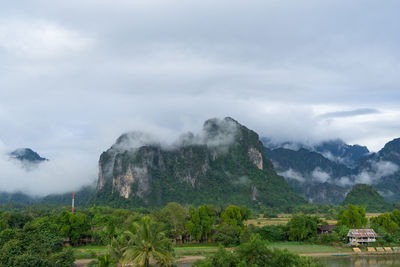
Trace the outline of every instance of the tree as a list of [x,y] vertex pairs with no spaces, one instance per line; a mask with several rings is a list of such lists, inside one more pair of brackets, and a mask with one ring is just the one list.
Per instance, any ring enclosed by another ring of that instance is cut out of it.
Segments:
[[134,266],[149,266],[149,259],[154,259],[157,263],[170,266],[173,259],[173,249],[171,240],[165,237],[165,233],[161,230],[160,226],[152,221],[151,218],[146,216],[138,223],[133,224],[130,230],[124,232],[127,239],[127,245],[123,249],[123,264],[130,262]]
[[234,246],[239,244],[240,242],[240,233],[238,229],[232,226],[225,224],[218,228],[218,230],[213,237],[213,240],[216,242],[221,243],[225,246]]
[[197,209],[190,209],[190,220],[186,224],[189,234],[195,239],[200,241],[209,239],[208,237],[212,231],[213,226],[215,221],[215,212],[211,207],[207,205],[203,205]]
[[208,260],[198,261],[193,264],[193,267],[233,267],[237,266],[238,262],[238,261],[237,257],[230,252],[225,249],[221,246],[220,246],[215,254],[207,259]]
[[260,266],[279,267],[283,266],[294,267],[317,267],[322,266],[319,261],[310,257],[302,257],[291,253],[286,250],[270,249],[268,246],[268,241],[262,240],[259,235],[252,235],[250,241],[240,245],[234,249],[233,253],[220,247],[217,253],[208,257],[204,260],[195,262],[194,267],[231,267]]
[[122,260],[123,256],[124,249],[127,245],[127,242],[125,234],[116,238],[113,238],[110,245],[107,246],[108,254],[109,254],[112,261],[118,263]]
[[168,218],[173,227],[172,236],[175,238],[177,238],[183,234],[184,234],[185,228],[186,217],[188,216],[188,213],[186,209],[179,204],[175,202],[172,202],[167,204],[167,205],[164,209],[166,212]]
[[365,227],[368,221],[366,217],[366,211],[364,206],[357,206],[349,204],[347,207],[339,212],[338,221],[337,225],[338,224],[339,226],[344,225],[350,228],[356,229],[360,228]]
[[13,236],[7,235],[8,241],[0,248],[0,266],[35,266],[50,267],[57,266],[64,267],[71,266],[75,260],[71,249],[63,249],[63,239],[58,229],[57,225],[52,224],[50,220],[46,216],[30,222],[26,223],[22,229],[15,229]]
[[392,218],[391,214],[388,212],[385,213],[380,215],[376,217],[371,218],[371,223],[372,225],[376,225],[384,228],[386,232],[392,233],[393,234],[399,231],[399,226]]
[[104,255],[98,256],[97,261],[93,261],[87,266],[94,267],[111,267],[116,266],[112,260],[110,256],[111,255],[106,254]]
[[291,240],[302,241],[314,236],[317,234],[317,230],[318,224],[322,221],[316,216],[309,216],[301,213],[292,217],[290,221],[288,222],[289,230],[289,239]]
[[221,215],[221,225],[228,225],[240,231],[244,228],[243,221],[243,216],[240,208],[234,205],[230,205],[230,206],[226,208],[226,209]]
[[89,221],[86,215],[82,213],[73,214],[64,210],[60,215],[58,219],[58,223],[60,224],[61,228],[60,230],[64,237],[68,237],[73,245],[78,244],[80,238],[89,235],[90,231],[90,226]]

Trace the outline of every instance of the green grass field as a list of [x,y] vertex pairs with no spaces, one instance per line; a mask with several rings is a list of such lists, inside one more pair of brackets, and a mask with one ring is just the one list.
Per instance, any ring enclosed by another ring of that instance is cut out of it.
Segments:
[[323,245],[308,244],[299,242],[276,242],[270,244],[270,247],[275,248],[282,249],[286,249],[291,252],[298,254],[315,253],[336,253],[351,252],[351,248],[338,247]]
[[[331,246],[310,244],[298,242],[276,242],[269,245],[272,248],[282,249],[286,249],[291,252],[297,254],[320,253],[340,253],[351,252],[351,248],[337,247]],[[205,256],[214,253],[218,248],[217,244],[186,244],[182,245],[178,245],[175,248],[175,254],[177,258],[185,256],[194,256],[201,255]],[[95,246],[87,245],[89,246],[73,247],[74,254],[77,259],[88,259],[95,258],[100,255],[104,254],[108,251],[105,246]]]
[[[177,245],[175,248],[175,253],[177,257],[188,256],[202,255],[206,255],[214,253],[217,249],[217,244],[213,243],[209,244],[191,244]],[[86,245],[88,246],[72,247],[76,259],[90,259],[95,258],[100,255],[107,253],[107,249],[106,246],[98,246]]]
[[88,259],[95,258],[100,255],[104,254],[108,251],[107,250],[106,246],[98,246],[89,245],[85,246],[75,247],[72,248],[76,259]]

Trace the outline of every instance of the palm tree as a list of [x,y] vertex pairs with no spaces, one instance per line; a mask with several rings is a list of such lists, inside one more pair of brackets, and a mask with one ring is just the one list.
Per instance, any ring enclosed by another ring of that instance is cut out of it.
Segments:
[[123,256],[123,249],[126,247],[127,243],[125,236],[119,236],[121,237],[114,238],[111,240],[111,244],[107,246],[108,250],[108,253],[113,261],[118,263],[118,266],[120,266],[119,262],[120,262]]
[[112,261],[110,255],[106,254],[106,255],[99,256],[98,259],[98,263],[99,261],[98,266],[101,267],[110,267],[115,266]]
[[172,252],[173,252],[172,244],[171,240],[165,237],[165,233],[161,229],[159,225],[153,222],[150,217],[145,217],[138,223],[134,223],[131,231],[123,232],[127,238],[127,245],[123,249],[123,264],[131,262],[133,266],[141,266],[145,267],[149,266],[150,259],[154,260],[159,264],[166,266],[171,265],[173,258]]

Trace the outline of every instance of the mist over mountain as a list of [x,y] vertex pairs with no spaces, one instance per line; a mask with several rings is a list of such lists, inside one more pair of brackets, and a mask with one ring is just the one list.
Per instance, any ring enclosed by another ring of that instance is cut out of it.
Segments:
[[[83,196],[80,203],[113,203],[117,205],[159,206],[170,201],[178,201],[184,203],[221,203],[228,201],[239,204],[254,205],[259,202],[269,206],[286,206],[299,200],[295,193],[313,203],[326,203],[341,204],[355,184],[366,184],[372,186],[388,201],[400,201],[400,138],[390,141],[378,152],[372,153],[363,145],[349,145],[339,139],[323,141],[311,145],[298,142],[274,142],[264,137],[259,139],[258,134],[229,117],[222,119],[208,119],[199,133],[186,132],[173,141],[167,142],[150,133],[133,131],[122,134],[111,147],[101,155],[99,163],[99,174],[96,191],[93,186],[84,187],[85,194],[76,194]],[[12,177],[22,177],[33,182],[32,177],[49,177],[50,173],[64,174],[67,183],[68,173],[64,173],[50,161],[28,147],[11,151],[0,163],[15,170],[11,173]],[[66,193],[32,194],[19,185],[12,191],[4,191],[0,193],[0,203],[12,202],[26,204],[45,202],[48,203],[69,204],[72,188]],[[69,162],[61,162],[64,167]]]
[[377,153],[370,153],[366,147],[358,145],[349,145],[340,140],[334,140],[326,141],[313,145],[308,145],[292,142],[273,143],[269,138],[262,138],[263,143],[266,147],[266,155],[273,163],[275,168],[279,174],[285,177],[288,182],[295,190],[298,193],[305,196],[311,202],[333,203],[337,204],[342,202],[353,185],[358,184],[367,184],[372,186],[378,190],[389,201],[396,201],[400,200],[400,194],[397,193],[400,185],[400,145],[399,147],[400,139],[395,139],[389,142]]
[[23,168],[27,171],[31,171],[39,166],[40,163],[47,161],[50,161],[47,159],[42,157],[36,152],[29,148],[21,148],[13,151],[9,153],[9,157],[12,159],[17,161],[21,166]]
[[49,194],[55,194],[69,192],[73,190],[77,190],[85,185],[91,184],[96,178],[96,170],[95,162],[92,163],[89,155],[84,150],[76,149],[72,149],[65,151],[59,147],[55,147],[42,153],[42,151],[35,151],[29,148],[18,149],[12,148],[0,142],[0,192],[4,192],[8,194],[18,193],[19,192],[34,197],[43,197]]
[[206,203],[219,204],[224,204],[232,203],[253,206],[262,205],[274,207],[286,207],[305,203],[304,199],[296,195],[283,178],[277,175],[271,162],[265,157],[262,144],[259,140],[258,134],[242,125],[232,118],[221,119],[211,119],[206,121],[203,126],[203,130],[198,134],[188,133],[183,135],[176,141],[169,145],[164,146],[152,141],[143,134],[127,133],[119,137],[114,145],[100,156],[99,165],[99,176],[97,186],[97,192],[94,202],[118,205],[149,206],[161,206],[173,201],[185,204],[193,204],[197,205]]
[[11,158],[17,159],[21,161],[26,161],[34,163],[42,162],[43,161],[47,161],[48,159],[42,157],[36,152],[29,148],[23,148],[15,150],[9,154]]
[[345,165],[350,168],[354,168],[357,167],[358,161],[363,157],[369,154],[370,152],[366,146],[354,145],[350,145],[346,144],[343,140],[339,139],[330,140],[319,142],[312,144],[304,144],[306,143],[288,141],[284,142],[275,142],[268,138],[264,137],[260,139],[263,142],[264,146],[270,149],[284,148],[297,151],[303,148],[307,150],[316,152],[323,155],[323,156],[331,161]]

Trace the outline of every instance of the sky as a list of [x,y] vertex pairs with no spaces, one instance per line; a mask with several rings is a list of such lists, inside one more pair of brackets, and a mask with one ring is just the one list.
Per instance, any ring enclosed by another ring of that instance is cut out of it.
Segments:
[[[297,141],[311,143],[339,137],[348,143],[366,145],[372,151],[378,151],[386,142],[400,136],[400,51],[399,18],[400,3],[396,1],[293,0],[203,1],[148,0],[144,1],[112,0],[28,1],[4,1],[0,11],[0,190],[12,191],[19,190],[40,195],[67,191],[97,180],[98,156],[113,144],[119,134],[134,130],[149,132],[166,142],[171,142],[183,132],[200,130],[204,121],[209,118],[230,116],[264,136],[280,141]],[[7,159],[6,153],[20,147],[29,147],[51,160],[38,170],[28,174]]]

